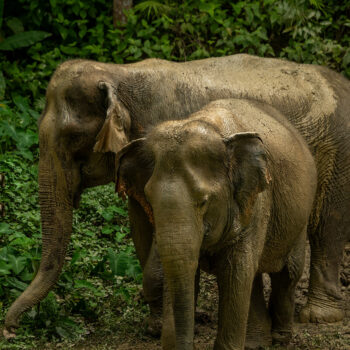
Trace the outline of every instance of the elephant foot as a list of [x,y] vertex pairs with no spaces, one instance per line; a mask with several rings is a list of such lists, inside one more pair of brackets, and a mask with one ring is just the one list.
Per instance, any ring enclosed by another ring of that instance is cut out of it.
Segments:
[[162,319],[160,316],[156,315],[150,315],[146,321],[145,320],[146,328],[146,333],[151,336],[156,338],[160,338],[162,329]]
[[343,305],[342,298],[341,294],[336,290],[336,286],[329,283],[322,282],[322,288],[311,287],[309,290],[309,296],[306,305],[302,308],[300,312],[299,319],[301,323],[330,323],[337,322],[341,321],[344,317]]
[[301,323],[330,323],[337,322],[341,321],[344,317],[344,313],[341,308],[340,303],[336,304],[333,302],[328,302],[317,300],[317,301],[310,299],[300,312],[299,319]]
[[277,345],[287,346],[290,342],[292,338],[292,331],[290,330],[285,330],[287,331],[281,330],[273,330],[272,333],[272,338],[273,344],[279,344]]

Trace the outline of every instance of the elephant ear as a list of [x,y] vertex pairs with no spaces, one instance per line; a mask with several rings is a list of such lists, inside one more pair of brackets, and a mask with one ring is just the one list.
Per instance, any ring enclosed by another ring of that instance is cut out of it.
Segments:
[[251,132],[243,132],[232,135],[224,140],[228,153],[230,169],[230,174],[233,185],[235,199],[238,205],[240,212],[241,223],[244,227],[249,224],[253,210],[254,204],[259,193],[265,190],[271,181],[271,177],[267,165],[267,156],[265,148],[259,134]]
[[116,88],[111,84],[107,82],[99,82],[99,89],[106,92],[107,98],[107,112],[105,121],[101,129],[96,138],[96,142],[94,148],[94,152],[109,152],[118,153],[123,146],[128,143],[127,135],[130,129],[131,119],[128,111],[121,101],[117,98]]
[[145,196],[144,191],[145,186],[152,174],[153,170],[153,159],[147,151],[145,147],[145,138],[140,138],[129,143],[118,152],[116,156],[116,192],[125,199],[126,195],[135,199],[143,208],[152,224],[154,223],[152,209]]

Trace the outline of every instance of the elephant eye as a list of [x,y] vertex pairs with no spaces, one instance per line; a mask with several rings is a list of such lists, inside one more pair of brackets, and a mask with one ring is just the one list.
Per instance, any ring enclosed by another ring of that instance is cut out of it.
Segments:
[[207,195],[205,195],[199,203],[199,207],[200,209],[204,209],[206,206],[207,205],[209,196]]

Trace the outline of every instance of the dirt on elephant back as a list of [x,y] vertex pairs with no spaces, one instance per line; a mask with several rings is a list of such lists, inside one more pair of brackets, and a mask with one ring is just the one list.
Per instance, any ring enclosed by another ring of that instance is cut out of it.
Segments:
[[[346,310],[346,318],[341,322],[330,324],[301,324],[297,322],[298,313],[301,307],[306,301],[308,282],[309,260],[309,248],[307,247],[307,255],[305,270],[297,288],[296,301],[296,312],[295,316],[296,320],[294,327],[294,335],[290,345],[287,347],[279,347],[277,346],[264,349],[285,350],[283,349],[332,350],[350,350],[350,244],[348,244],[345,250],[341,273],[342,291],[344,299],[344,307]],[[217,317],[218,297],[216,281],[214,276],[203,274],[201,278],[201,288],[199,302],[199,309],[204,312],[199,314],[196,325],[195,336],[195,350],[208,350],[213,348],[214,341],[217,327]],[[142,331],[138,332],[135,326],[136,331],[131,334],[116,335],[105,337],[99,337],[98,333],[93,333],[89,338],[71,348],[82,350],[100,350],[104,349],[131,350],[161,350],[160,341],[147,335]],[[265,278],[266,286],[265,292],[268,293],[268,278]]]

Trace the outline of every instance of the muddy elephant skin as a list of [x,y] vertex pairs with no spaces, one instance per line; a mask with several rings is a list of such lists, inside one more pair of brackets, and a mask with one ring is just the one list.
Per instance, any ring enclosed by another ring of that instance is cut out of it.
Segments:
[[[5,336],[12,337],[21,314],[42,300],[53,286],[60,274],[71,232],[73,207],[78,207],[80,195],[85,188],[108,183],[115,180],[115,155],[128,141],[144,136],[149,128],[169,119],[184,119],[211,101],[223,98],[247,98],[268,103],[284,114],[305,139],[315,159],[318,172],[317,200],[310,224],[312,256],[309,300],[302,313],[303,320],[317,322],[337,321],[342,318],[342,307],[339,289],[339,264],[345,241],[349,238],[350,226],[350,172],[349,139],[350,83],[343,77],[323,67],[297,64],[282,60],[262,58],[246,55],[236,55],[226,57],[179,63],[150,59],[134,64],[120,65],[81,60],[68,61],[59,66],[48,85],[46,97],[46,106],[39,121],[40,160],[39,165],[39,185],[43,241],[42,260],[38,274],[28,288],[14,303],[7,314],[5,322]],[[152,229],[148,206],[135,190],[129,201],[129,210],[132,234],[138,256],[144,271],[144,287],[146,300],[150,303],[152,314],[159,312],[159,301],[162,293],[161,276],[157,259],[146,260],[151,255]]]
[[[152,208],[155,227],[155,244],[163,266],[165,287],[162,344],[164,350],[193,350],[195,295],[195,279],[199,264],[217,276],[219,291],[219,325],[214,350],[233,350],[244,349],[249,306],[253,327],[261,329],[259,341],[256,333],[253,339],[257,345],[269,345],[271,337],[270,322],[274,340],[287,342],[291,336],[294,307],[294,294],[296,284],[303,271],[306,233],[308,221],[313,205],[317,182],[315,163],[306,143],[299,134],[279,112],[269,106],[253,101],[227,99],[213,102],[184,121],[171,121],[160,124],[144,138],[133,141],[120,152],[117,159],[119,177],[125,180],[126,187],[136,188],[142,186],[133,175],[137,171],[148,174],[144,192]],[[263,271],[271,274],[272,292],[268,312],[265,305],[261,280]]]

